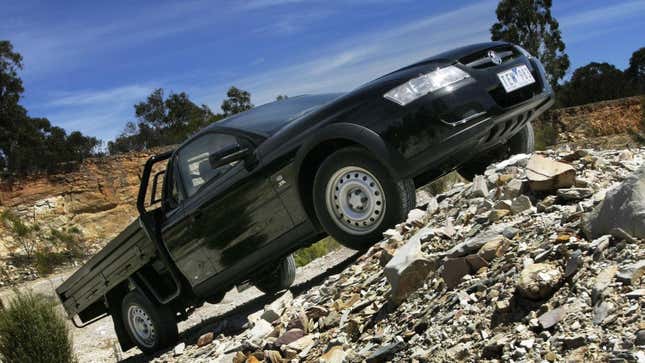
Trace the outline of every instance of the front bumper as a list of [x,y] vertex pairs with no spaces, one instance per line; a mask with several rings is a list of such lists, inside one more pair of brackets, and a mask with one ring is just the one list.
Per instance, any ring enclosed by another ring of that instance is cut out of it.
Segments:
[[[509,58],[499,65],[490,64],[473,66],[478,58],[476,54],[464,58],[452,64],[469,74],[471,78],[423,97],[404,107],[394,104],[386,106],[392,115],[388,122],[380,123],[378,132],[390,147],[396,150],[403,158],[398,168],[398,174],[402,177],[414,177],[431,169],[439,175],[454,169],[460,164],[474,157],[481,151],[505,142],[521,129],[524,125],[537,117],[551,106],[554,101],[553,92],[546,78],[543,67],[536,58],[528,58],[521,54]],[[536,82],[509,93],[505,91],[496,74],[519,65],[527,65]]]

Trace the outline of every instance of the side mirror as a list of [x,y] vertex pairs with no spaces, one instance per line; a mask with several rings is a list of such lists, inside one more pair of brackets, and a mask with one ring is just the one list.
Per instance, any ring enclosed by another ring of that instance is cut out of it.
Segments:
[[223,149],[215,153],[209,155],[209,161],[210,165],[213,169],[229,164],[233,162],[242,160],[249,156],[251,152],[249,148],[238,145],[236,145]]

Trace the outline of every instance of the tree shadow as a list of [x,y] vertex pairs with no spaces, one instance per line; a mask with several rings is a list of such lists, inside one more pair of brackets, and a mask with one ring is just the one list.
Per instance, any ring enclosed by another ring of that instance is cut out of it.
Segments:
[[[183,342],[187,345],[194,345],[201,334],[210,331],[228,336],[236,335],[245,330],[244,326],[247,322],[247,316],[261,309],[266,305],[281,297],[285,292],[272,295],[261,295],[225,313],[211,317],[181,332],[180,336],[176,344],[179,344]],[[356,261],[362,252],[356,252],[356,253],[337,264],[321,272],[317,275],[302,283],[293,286],[288,290],[296,297],[308,291],[313,287],[321,284],[327,277],[341,272]],[[130,363],[147,362],[172,350],[174,348],[171,348],[156,352],[154,355],[146,355],[142,353],[122,360],[123,363]]]

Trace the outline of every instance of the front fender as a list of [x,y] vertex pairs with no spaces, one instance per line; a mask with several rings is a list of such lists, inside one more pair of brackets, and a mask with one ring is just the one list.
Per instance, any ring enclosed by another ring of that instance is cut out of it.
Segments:
[[370,151],[374,157],[386,167],[394,179],[399,179],[402,175],[400,167],[404,165],[405,161],[400,153],[389,147],[377,133],[363,126],[347,123],[336,123],[324,127],[316,132],[304,142],[296,154],[294,162],[295,170],[301,170],[302,165],[308,154],[313,150],[320,145],[330,141],[344,141],[353,144],[359,145]]

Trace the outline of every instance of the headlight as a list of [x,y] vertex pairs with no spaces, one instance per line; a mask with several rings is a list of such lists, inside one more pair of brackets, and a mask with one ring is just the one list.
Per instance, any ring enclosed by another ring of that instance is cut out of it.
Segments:
[[438,69],[430,73],[422,75],[407,82],[385,93],[384,97],[403,106],[419,98],[437,90],[455,83],[459,81],[471,77],[466,73],[454,66],[447,67]]

